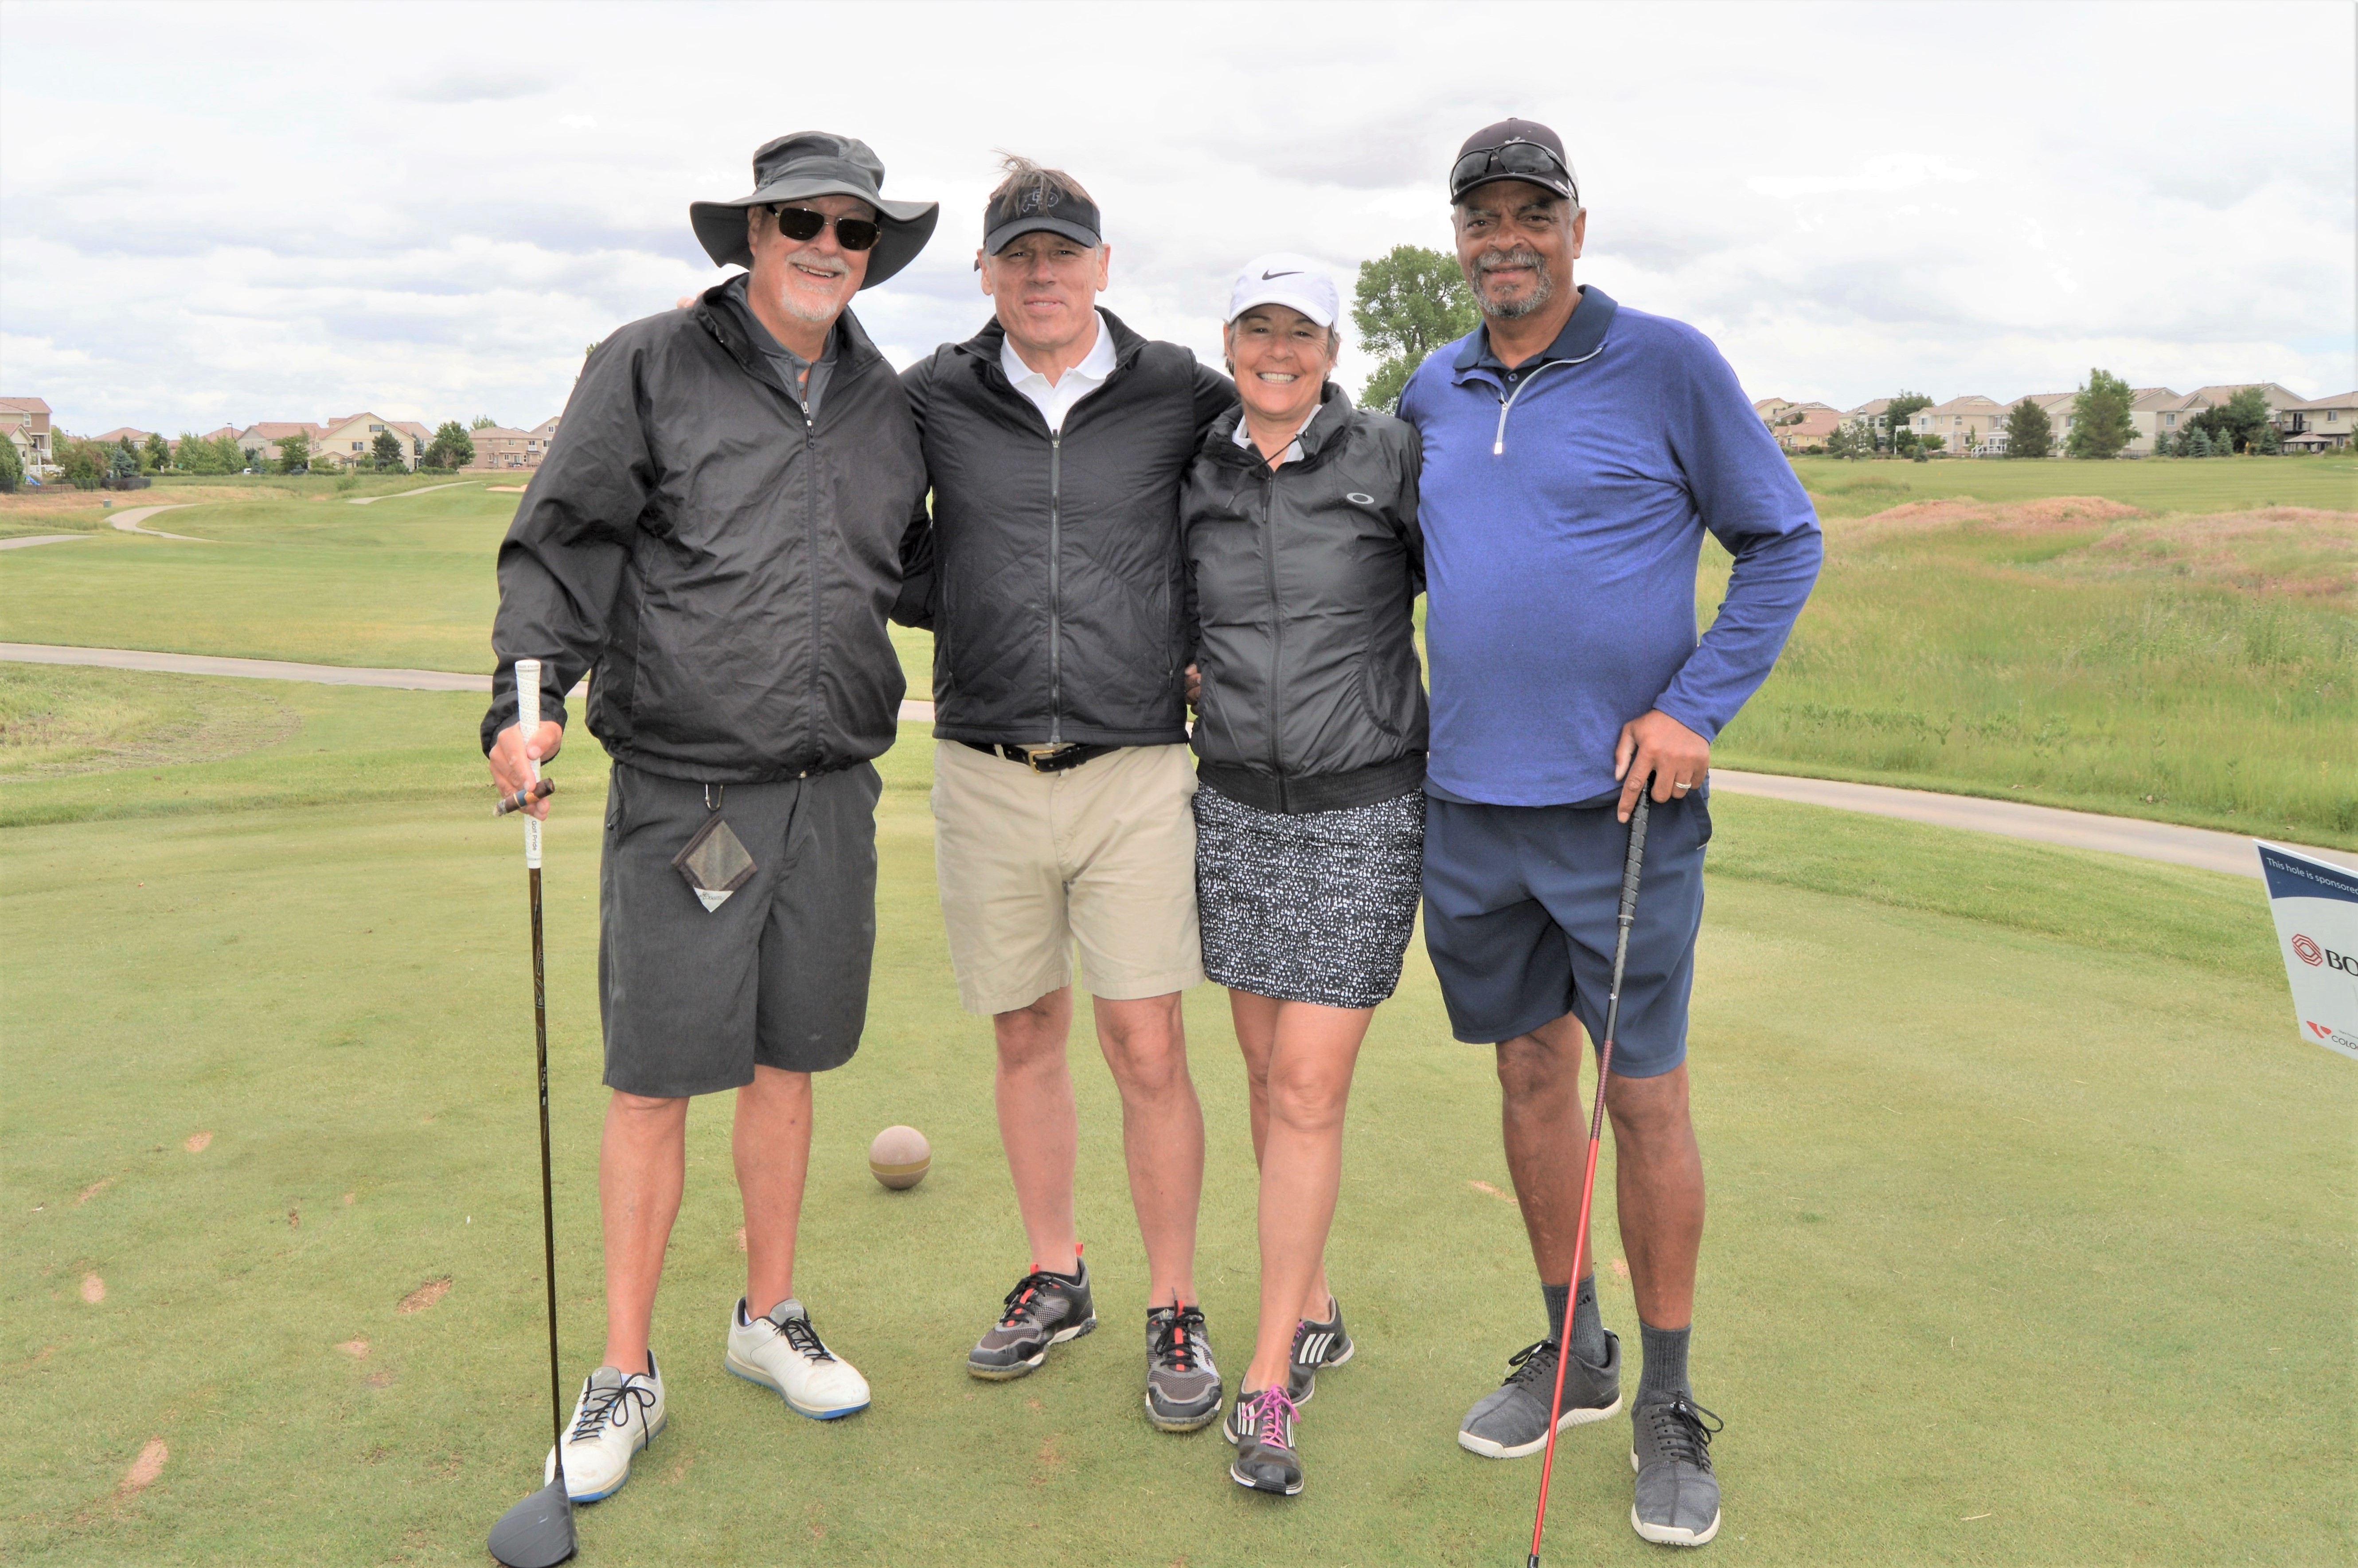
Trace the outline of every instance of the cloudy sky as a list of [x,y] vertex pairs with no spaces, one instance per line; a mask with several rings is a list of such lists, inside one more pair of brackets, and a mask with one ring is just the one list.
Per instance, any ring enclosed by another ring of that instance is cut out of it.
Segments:
[[1342,276],[1397,243],[1448,244],[1442,176],[1466,134],[1510,112],[1553,124],[1572,149],[1592,218],[1581,279],[1712,334],[1752,392],[1848,405],[1905,386],[1942,396],[2068,390],[2098,363],[2141,385],[2274,380],[2312,396],[2358,384],[2358,96],[2349,4],[1843,5],[49,5],[5,0],[0,37],[0,393],[46,396],[66,429],[189,428],[353,413],[534,424],[559,410],[587,344],[717,277],[687,232],[687,202],[748,189],[751,148],[773,134],[816,125],[864,136],[888,164],[887,194],[946,203],[928,254],[859,306],[874,337],[901,362],[984,320],[970,263],[996,146],[1071,168],[1105,207],[1114,254],[1110,309],[1212,358],[1226,277],[1259,250],[1305,250]]

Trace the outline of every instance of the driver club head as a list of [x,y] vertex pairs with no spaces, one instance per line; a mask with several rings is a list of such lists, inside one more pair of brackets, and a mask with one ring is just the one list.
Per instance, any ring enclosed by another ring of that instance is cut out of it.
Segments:
[[505,1513],[491,1530],[487,1544],[492,1556],[507,1568],[552,1568],[575,1555],[577,1543],[571,1502],[561,1474],[552,1483],[525,1498]]

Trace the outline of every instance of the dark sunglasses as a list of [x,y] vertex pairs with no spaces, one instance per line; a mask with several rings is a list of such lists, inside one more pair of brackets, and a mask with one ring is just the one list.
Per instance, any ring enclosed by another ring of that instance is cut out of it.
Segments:
[[882,227],[874,222],[852,217],[830,218],[812,209],[779,205],[772,208],[782,234],[797,243],[814,241],[831,223],[840,246],[847,251],[864,252],[875,247],[882,236]]
[[1466,154],[1453,167],[1450,187],[1454,196],[1460,195],[1471,185],[1495,174],[1534,178],[1536,181],[1568,197],[1577,205],[1577,187],[1567,166],[1552,151],[1539,144],[1519,141]]

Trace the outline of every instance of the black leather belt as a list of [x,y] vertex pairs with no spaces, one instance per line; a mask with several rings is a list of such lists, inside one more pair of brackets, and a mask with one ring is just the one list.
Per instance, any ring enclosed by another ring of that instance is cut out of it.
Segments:
[[967,741],[959,742],[983,753],[997,756],[1025,765],[1038,773],[1054,773],[1069,770],[1119,749],[1113,746],[1071,743],[1052,747],[1026,747],[1010,744],[999,745]]

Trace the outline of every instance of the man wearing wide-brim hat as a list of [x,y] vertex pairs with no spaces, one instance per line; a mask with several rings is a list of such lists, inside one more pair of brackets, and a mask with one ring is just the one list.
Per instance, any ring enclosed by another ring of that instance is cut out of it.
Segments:
[[[882,162],[858,139],[807,131],[771,141],[755,153],[752,193],[690,208],[694,232],[715,264],[746,266],[692,303],[622,327],[592,351],[500,551],[494,699],[481,731],[499,788],[514,792],[563,741],[562,693],[593,669],[588,723],[612,758],[600,884],[600,988],[609,1104],[600,1161],[608,1328],[602,1362],[585,1382],[565,1440],[564,1476],[576,1500],[611,1496],[666,1419],[664,1385],[647,1340],[662,1261],[683,1188],[687,1099],[735,1088],[734,1162],[743,1202],[748,1285],[725,1330],[725,1365],[806,1416],[831,1420],[866,1408],[867,1383],[820,1339],[795,1288],[794,1246],[809,1152],[813,1076],[851,1057],[864,1024],[874,931],[876,757],[893,742],[904,683],[886,623],[902,585],[903,535],[926,488],[925,465],[902,384],[848,307],[853,295],[906,266],[932,234],[936,206],[884,200]],[[520,733],[514,664],[539,658],[551,677],[537,735]]]

